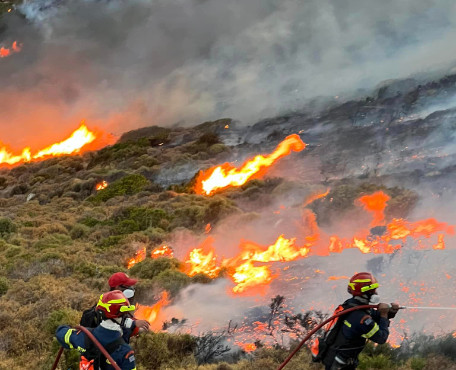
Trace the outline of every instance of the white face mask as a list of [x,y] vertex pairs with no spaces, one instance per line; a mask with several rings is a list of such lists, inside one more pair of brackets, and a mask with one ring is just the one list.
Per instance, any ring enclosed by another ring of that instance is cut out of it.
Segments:
[[371,304],[376,304],[380,303],[380,296],[377,294],[375,294],[370,297],[369,302]]
[[128,299],[134,298],[133,297],[135,293],[136,292],[132,289],[127,289],[123,291],[124,296]]

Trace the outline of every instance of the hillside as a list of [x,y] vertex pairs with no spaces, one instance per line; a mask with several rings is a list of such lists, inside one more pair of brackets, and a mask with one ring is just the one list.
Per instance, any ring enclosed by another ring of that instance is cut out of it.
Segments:
[[[408,218],[433,193],[446,199],[453,193],[446,185],[454,180],[453,147],[454,111],[450,108],[434,109],[434,102],[442,96],[453,96],[456,92],[456,75],[424,84],[410,83],[400,92],[396,82],[381,88],[374,95],[364,99],[336,103],[317,113],[308,109],[244,126],[227,118],[190,128],[148,127],[123,134],[115,145],[93,152],[25,164],[0,171],[0,316],[0,368],[17,369],[49,369],[58,348],[52,334],[60,323],[77,323],[82,311],[91,306],[106,287],[106,279],[115,271],[127,271],[128,261],[144,247],[149,254],[158,246],[168,243],[174,250],[174,259],[145,259],[132,267],[128,273],[141,279],[137,293],[139,302],[148,305],[155,303],[165,289],[176,302],[181,292],[190,285],[213,284],[225,279],[222,272],[215,278],[202,274],[189,276],[184,269],[189,246],[208,232],[228,224],[234,218],[246,226],[265,219],[264,214],[280,204],[289,209],[287,217],[293,220],[305,199],[317,192],[328,188],[331,202],[317,201],[310,204],[319,225],[332,225],[342,215],[352,215],[356,208],[355,201],[358,197],[381,190],[391,198],[385,211],[387,219]],[[167,330],[168,334],[148,333],[135,342],[140,369],[190,369],[206,362],[228,361],[233,364],[205,365],[199,369],[274,369],[289,353],[278,344],[269,349],[256,342],[256,352],[233,350],[204,358],[204,332],[185,334],[181,331]],[[240,163],[253,155],[271,152],[288,134],[298,133],[308,148],[284,158],[263,177],[210,196],[194,194],[194,184],[198,171],[226,162]],[[405,343],[402,350],[372,348],[364,357],[361,368],[390,368],[405,369],[456,368],[452,361],[454,341],[451,336],[443,338],[448,347],[435,345],[431,337],[423,339],[423,348],[417,355]],[[307,351],[303,352],[290,368],[309,369]],[[272,291],[263,296],[263,316],[267,318],[269,302],[275,296]],[[73,354],[67,354],[62,369],[75,368]],[[218,343],[223,350],[230,333],[224,331]],[[96,186],[104,181],[109,184],[104,190],[96,190]],[[275,226],[279,216],[273,215],[266,219]],[[369,263],[381,272],[383,268],[374,261]],[[154,331],[160,331],[163,322],[158,322]],[[244,236],[253,239],[256,232]]]

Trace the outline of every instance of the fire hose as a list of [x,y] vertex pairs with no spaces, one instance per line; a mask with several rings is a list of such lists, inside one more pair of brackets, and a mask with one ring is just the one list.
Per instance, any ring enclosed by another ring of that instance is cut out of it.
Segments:
[[[83,331],[92,341],[106,358],[110,363],[112,367],[116,370],[121,370],[120,368],[103,346],[93,335],[87,328],[80,326],[75,326],[75,330],[76,329]],[[55,370],[56,369],[63,351],[63,347],[61,347],[58,353],[55,361],[51,370]]]
[[363,309],[378,308],[378,305],[361,305],[346,309],[337,313],[325,320],[310,331],[303,339],[293,351],[278,368],[277,370],[282,370],[300,349],[309,338],[325,325],[329,322],[340,316],[344,315],[352,311]]

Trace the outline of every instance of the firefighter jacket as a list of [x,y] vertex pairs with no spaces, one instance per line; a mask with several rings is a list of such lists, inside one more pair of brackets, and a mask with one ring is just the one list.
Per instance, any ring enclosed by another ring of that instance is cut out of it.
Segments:
[[[103,323],[91,331],[95,337],[108,351],[113,359],[122,370],[136,370],[135,359],[134,352],[129,344],[125,343],[122,339],[122,335],[120,331],[104,327],[103,328]],[[78,350],[82,356],[87,355],[87,353],[93,351],[92,343],[85,333],[76,329],[63,325],[65,326],[59,326],[56,332],[56,337],[58,341],[64,348],[69,349],[73,348]],[[108,363],[106,367],[102,366],[104,368],[111,370],[114,368]],[[113,346],[113,344],[118,343]]]
[[[368,339],[379,344],[384,344],[387,340],[389,333],[389,319],[381,317],[377,310],[371,309],[365,310],[355,310],[341,317],[341,326],[334,343],[329,349],[323,360],[324,365],[330,366],[336,360],[340,363],[350,364],[356,366],[358,362],[358,356],[363,349]],[[364,304],[353,298],[345,301],[343,305],[352,307]]]

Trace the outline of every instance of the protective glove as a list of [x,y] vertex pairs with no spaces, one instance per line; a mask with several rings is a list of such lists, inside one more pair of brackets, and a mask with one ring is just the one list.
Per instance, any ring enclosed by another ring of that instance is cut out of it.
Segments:
[[388,318],[390,308],[391,308],[389,304],[383,303],[379,303],[377,310],[379,313],[381,317]]
[[399,310],[399,304],[395,303],[391,303],[391,306],[388,313],[388,318],[390,319],[394,318]]
[[149,331],[150,325],[148,321],[144,320],[135,320],[135,324],[138,329],[139,327],[139,330],[140,332],[145,331]]

